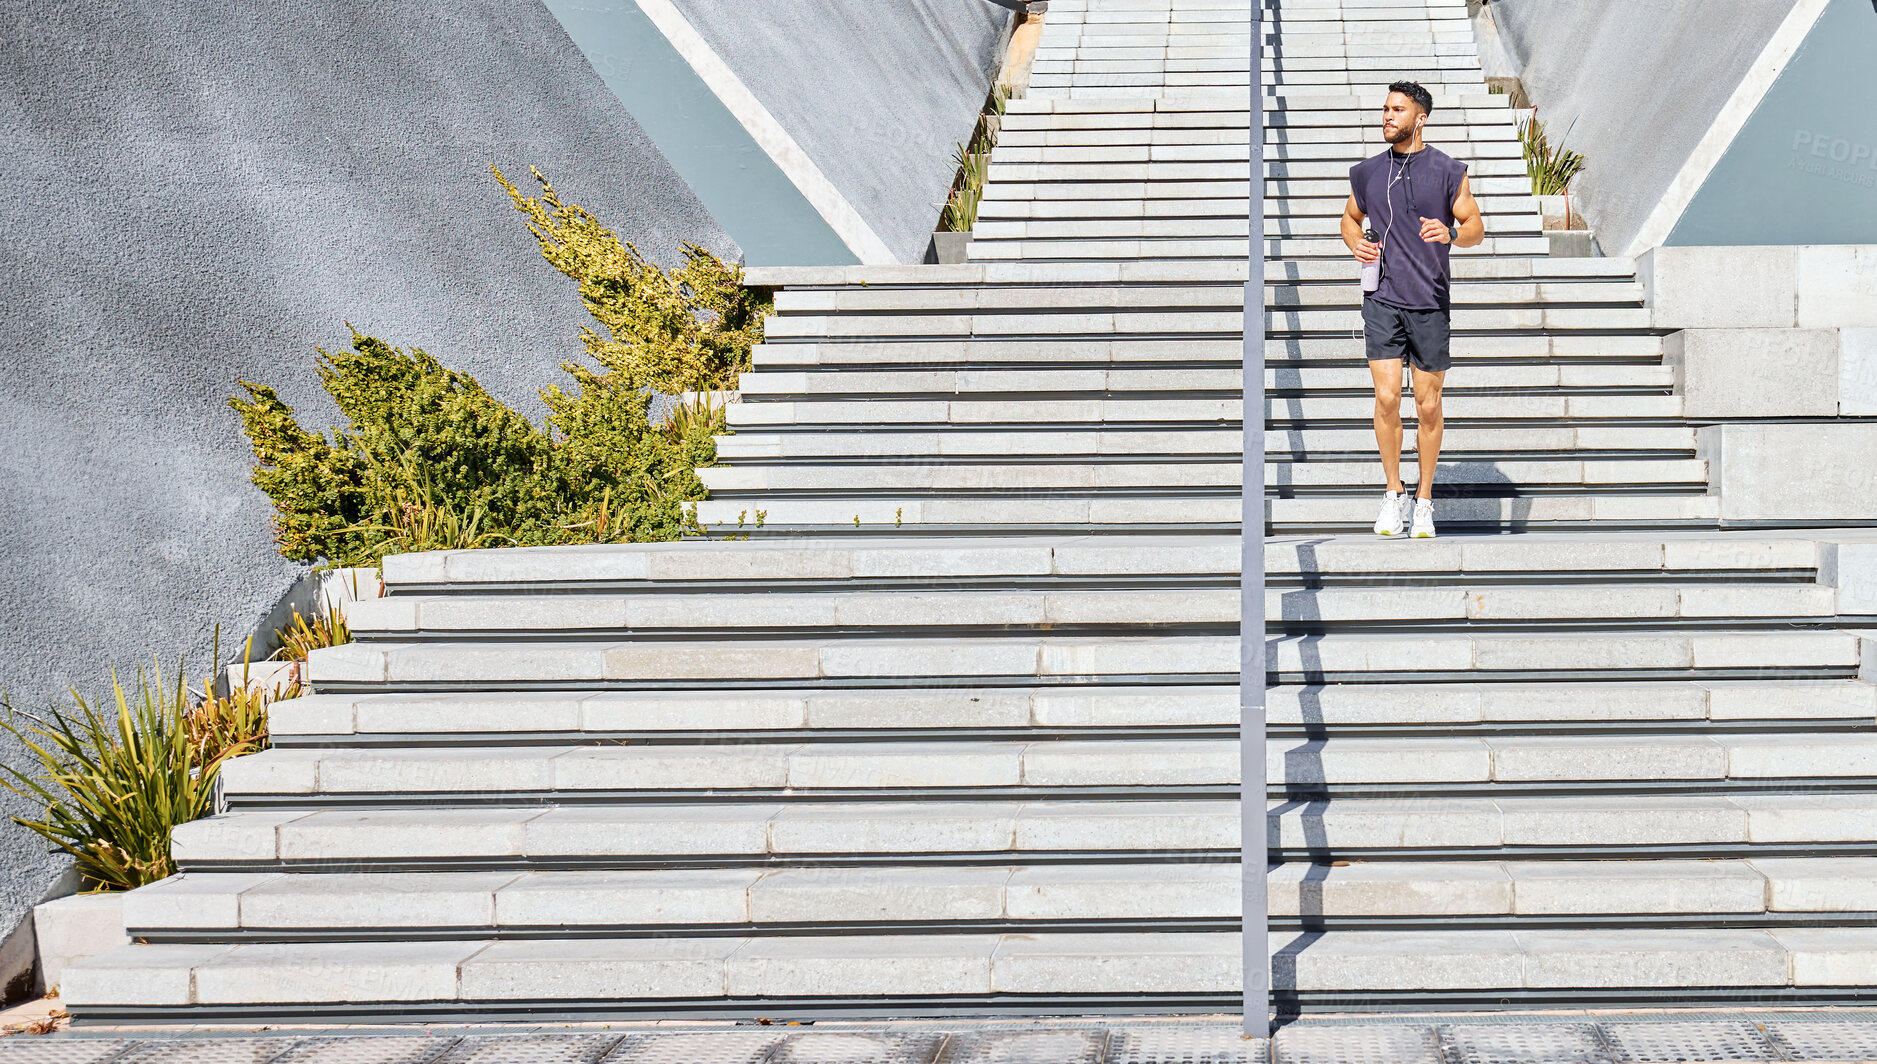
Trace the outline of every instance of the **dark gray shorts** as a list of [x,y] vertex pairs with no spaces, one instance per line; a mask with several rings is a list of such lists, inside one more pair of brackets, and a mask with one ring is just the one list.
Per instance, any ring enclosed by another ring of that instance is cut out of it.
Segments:
[[1398,359],[1425,372],[1445,372],[1450,366],[1450,313],[1444,310],[1415,310],[1398,308],[1365,296],[1362,307],[1363,329],[1367,359],[1371,361]]

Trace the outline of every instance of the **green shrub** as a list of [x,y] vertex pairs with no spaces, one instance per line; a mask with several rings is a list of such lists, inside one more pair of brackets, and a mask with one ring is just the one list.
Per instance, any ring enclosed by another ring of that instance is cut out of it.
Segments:
[[766,292],[742,286],[742,269],[690,244],[683,267],[667,271],[648,261],[583,208],[563,201],[537,170],[541,198],[528,198],[495,171],[548,261],[577,284],[586,307],[605,332],[583,328],[584,346],[599,366],[563,363],[574,389],[550,386],[540,393],[550,412],[545,430],[494,398],[469,375],[449,369],[420,349],[403,350],[354,330],[350,351],[316,349],[319,380],[350,423],[325,435],[304,429],[272,387],[241,381],[247,395],[231,398],[258,461],[251,480],[274,502],[278,549],[289,559],[339,566],[374,565],[386,554],[489,546],[670,540],[695,527],[684,504],[705,496],[694,469],[715,459],[714,435],[725,427],[722,410],[684,411],[661,427],[647,422],[652,393],[734,388],[736,374],[747,368],[771,301]]
[[723,428],[723,417],[694,421],[676,438],[648,422],[649,394],[625,371],[597,373],[582,365],[565,365],[578,387],[572,394],[552,386],[541,394],[551,413],[546,431],[496,400],[468,375],[448,369],[419,349],[409,353],[355,330],[350,352],[318,352],[319,379],[352,424],[327,436],[305,430],[272,388],[242,381],[248,396],[231,398],[258,460],[252,479],[274,502],[278,549],[289,559],[340,566],[376,565],[385,554],[433,549],[675,539],[690,526],[683,504],[705,495],[694,469],[715,459],[714,434]]
[[750,369],[750,347],[762,338],[763,317],[773,303],[768,291],[744,287],[740,265],[726,264],[700,245],[684,244],[685,265],[668,271],[645,259],[633,245],[625,242],[582,207],[562,201],[545,176],[529,168],[541,191],[539,199],[527,197],[492,167],[516,209],[524,214],[545,260],[579,285],[580,297],[604,333],[589,327],[581,329],[586,350],[600,366],[637,386],[672,394],[688,391],[735,389],[737,373]]
[[194,704],[179,667],[172,684],[159,667],[149,676],[141,671],[128,691],[112,676],[113,705],[99,709],[73,690],[71,707],[53,707],[42,717],[18,711],[1,695],[5,718],[0,727],[20,742],[36,763],[36,772],[0,764],[0,784],[41,804],[43,819],[13,818],[74,858],[83,890],[127,890],[162,879],[176,871],[170,855],[170,829],[211,812],[213,786],[222,762],[266,744],[265,702],[258,693],[240,692],[225,699],[203,698]]

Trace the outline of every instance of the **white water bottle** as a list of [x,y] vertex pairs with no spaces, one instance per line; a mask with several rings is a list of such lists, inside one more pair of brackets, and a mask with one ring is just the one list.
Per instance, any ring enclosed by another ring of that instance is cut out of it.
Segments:
[[[1376,260],[1361,264],[1361,276],[1362,292],[1371,293],[1378,291],[1381,277],[1381,258],[1378,253]],[[1372,243],[1376,242],[1376,234],[1371,230],[1366,230],[1364,234],[1366,240]]]

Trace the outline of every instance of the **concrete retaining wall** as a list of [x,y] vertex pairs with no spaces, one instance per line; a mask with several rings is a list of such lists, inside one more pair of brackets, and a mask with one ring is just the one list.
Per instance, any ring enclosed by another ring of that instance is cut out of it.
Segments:
[[[472,372],[502,398],[539,413],[534,390],[561,377],[557,363],[580,352],[577,329],[587,319],[570,285],[547,265],[487,169],[492,162],[520,180],[531,162],[651,254],[672,258],[680,239],[737,252],[554,20],[535,0],[469,0],[433,6],[313,0],[271,5],[182,0],[91,5],[42,0],[0,0],[0,239],[0,307],[0,624],[0,683],[20,706],[38,707],[69,683],[97,691],[108,670],[184,653],[206,675],[211,627],[220,622],[229,654],[300,575],[273,551],[266,499],[247,482],[252,457],[225,400],[241,377],[272,383],[315,425],[337,417],[312,375],[312,345],[345,343],[344,319]],[[0,927],[13,927],[59,866],[27,832],[0,822]],[[0,813],[24,811],[9,794]]]
[[1687,417],[1718,422],[1701,430],[1701,444],[1726,523],[1753,524],[1805,521],[1877,524],[1877,419],[1877,355],[1877,245],[1822,246],[1658,247],[1637,260],[1654,324],[1678,331],[1667,337],[1667,360],[1675,369]]

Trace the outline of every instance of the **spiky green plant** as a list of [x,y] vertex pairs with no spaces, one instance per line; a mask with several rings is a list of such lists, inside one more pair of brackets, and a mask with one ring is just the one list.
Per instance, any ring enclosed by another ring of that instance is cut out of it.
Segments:
[[979,121],[969,141],[958,144],[953,157],[957,168],[953,185],[941,216],[943,231],[966,232],[973,228],[988,177],[988,167],[1009,98],[1009,89],[999,84],[989,95]]
[[324,613],[315,612],[310,618],[303,615],[296,609],[287,625],[275,631],[275,640],[284,651],[287,659],[305,663],[312,650],[347,644],[352,641],[352,635],[341,608],[329,602]]
[[1534,195],[1556,195],[1566,193],[1571,182],[1586,166],[1583,154],[1565,148],[1562,137],[1555,146],[1551,142],[1545,125],[1534,116],[1518,122],[1518,134]]
[[487,510],[481,502],[459,507],[450,497],[437,491],[429,474],[406,455],[395,471],[376,479],[384,496],[377,500],[375,511],[384,516],[380,522],[352,526],[346,530],[369,535],[368,556],[382,557],[394,554],[516,545],[514,537],[488,529]]
[[101,709],[73,690],[70,707],[52,707],[42,716],[19,711],[0,694],[1,728],[18,740],[37,764],[35,772],[0,763],[0,784],[40,804],[41,818],[17,817],[13,820],[43,837],[56,849],[73,856],[83,890],[127,890],[162,879],[176,871],[170,853],[170,829],[211,812],[213,785],[229,748],[216,749],[214,736],[191,734],[189,689],[179,665],[172,682],[158,665],[149,675],[140,670],[129,691],[112,675],[112,704]]

